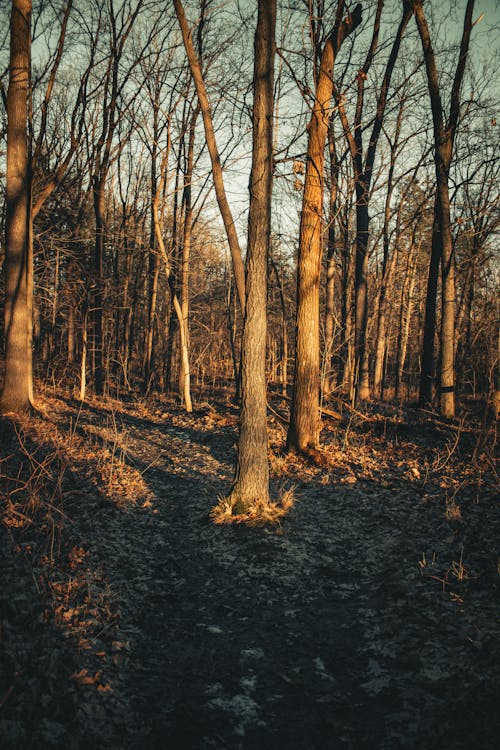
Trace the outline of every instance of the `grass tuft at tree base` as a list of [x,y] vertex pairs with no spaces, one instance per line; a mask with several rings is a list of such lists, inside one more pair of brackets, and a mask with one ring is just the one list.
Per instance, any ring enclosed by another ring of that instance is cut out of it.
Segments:
[[280,493],[280,497],[277,502],[256,500],[246,509],[241,509],[241,503],[237,497],[221,497],[216,505],[210,512],[210,518],[216,525],[243,524],[250,526],[260,526],[279,523],[282,518],[286,515],[295,503],[294,489],[290,488]]

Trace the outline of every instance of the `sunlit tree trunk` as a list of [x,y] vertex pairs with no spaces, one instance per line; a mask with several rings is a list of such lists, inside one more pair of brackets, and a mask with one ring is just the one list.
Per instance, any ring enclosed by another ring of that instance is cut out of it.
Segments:
[[342,20],[344,1],[339,0],[334,30],[327,40],[322,55],[312,115],[309,125],[306,170],[300,226],[297,278],[297,310],[294,384],[289,428],[287,438],[287,449],[309,454],[319,448],[320,419],[319,408],[320,386],[320,332],[319,328],[320,300],[319,288],[322,251],[324,176],[324,156],[333,87],[333,72],[335,57],[345,39],[361,21],[361,6],[357,5],[353,13]]
[[353,386],[353,366],[354,358],[353,335],[353,293],[354,271],[354,259],[351,250],[349,230],[349,216],[350,206],[347,206],[342,219],[342,272],[341,295],[341,342],[339,349],[338,379],[344,390],[351,394]]
[[334,127],[331,117],[328,132],[328,142],[330,162],[329,221],[327,247],[326,280],[325,325],[324,364],[325,380],[324,387],[326,393],[330,393],[335,385],[335,378],[333,368],[334,363],[335,309],[336,247],[337,200],[338,186],[339,162],[336,151]]
[[415,238],[413,235],[409,250],[401,297],[396,356],[395,396],[398,400],[402,398],[402,388],[403,372],[405,363],[408,344],[412,309],[413,302],[412,298],[416,277],[416,261],[419,249],[415,242]]
[[419,392],[419,407],[424,408],[432,404],[433,400],[433,395],[435,360],[434,356],[437,312],[437,296],[439,280],[440,252],[440,231],[438,217],[438,201],[436,196],[434,204],[431,252],[429,266],[426,294],[423,337],[422,344],[421,368]]
[[235,513],[243,512],[256,503],[269,501],[269,480],[266,381],[267,295],[267,267],[270,239],[273,162],[274,72],[276,9],[276,0],[259,0],[254,48],[253,109],[252,113],[253,133],[252,167],[250,178],[250,199],[245,294],[246,298],[241,361],[241,403],[238,454],[234,483],[230,495]]
[[192,183],[194,163],[195,130],[199,112],[199,105],[192,114],[189,127],[188,144],[183,196],[184,210],[184,218],[182,244],[180,299],[182,315],[181,348],[181,361],[179,383],[179,389],[187,412],[192,412],[191,387],[189,329],[189,269],[193,218],[192,197]]
[[286,307],[283,279],[274,260],[271,257],[271,264],[275,274],[278,286],[280,302],[281,318],[281,344],[279,368],[281,386],[283,395],[287,396],[288,372],[288,339]]
[[151,168],[150,179],[151,199],[150,222],[150,234],[147,282],[149,286],[148,295],[148,317],[143,360],[143,382],[142,387],[143,393],[148,393],[151,382],[151,372],[153,349],[154,321],[155,321],[160,265],[156,245],[153,211],[152,206],[157,187],[157,165],[159,130],[159,103],[160,89],[158,85],[155,89],[153,101],[153,120],[151,154]]
[[0,402],[0,411],[4,413],[29,411],[32,401],[32,291],[33,277],[31,247],[31,184],[28,147],[28,105],[30,77],[31,23],[32,0],[13,0],[10,25],[10,49],[9,82],[7,97],[7,167],[6,190],[5,268],[5,301],[4,316],[5,338],[5,377]]

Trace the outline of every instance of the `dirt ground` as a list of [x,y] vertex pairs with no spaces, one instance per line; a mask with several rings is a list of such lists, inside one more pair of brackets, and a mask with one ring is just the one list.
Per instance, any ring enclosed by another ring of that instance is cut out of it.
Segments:
[[[39,401],[40,414],[21,421],[1,422],[0,479],[2,524],[0,528],[0,747],[25,749],[144,748],[262,750],[357,749],[496,750],[500,734],[499,511],[494,457],[496,429],[467,419],[448,424],[414,409],[388,411],[374,404],[368,417],[346,410],[340,419],[325,419],[322,437],[328,466],[316,467],[283,453],[284,433],[281,421],[270,417],[270,454],[273,496],[294,485],[295,505],[278,526],[215,526],[209,519],[210,509],[231,486],[238,416],[228,399],[198,399],[192,416],[168,401],[78,401],[46,393]],[[286,416],[286,404],[274,399],[273,412]]]

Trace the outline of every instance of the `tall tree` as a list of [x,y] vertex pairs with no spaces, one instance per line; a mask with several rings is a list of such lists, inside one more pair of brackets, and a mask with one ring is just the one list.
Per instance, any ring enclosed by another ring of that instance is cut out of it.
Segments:
[[[433,244],[426,312],[435,321],[438,263],[439,258],[441,265],[442,305],[440,347],[440,410],[443,416],[450,418],[455,415],[455,271],[450,209],[449,176],[460,111],[460,95],[465,70],[473,24],[472,19],[474,0],[468,0],[465,13],[459,56],[452,85],[449,116],[445,116],[436,61],[422,0],[413,0],[412,5],[423,49],[434,129],[434,156],[436,179],[435,219],[433,233]],[[432,356],[435,327],[426,320],[420,392],[420,401],[423,405],[430,398],[429,386],[432,381]]]
[[311,455],[319,447],[320,419],[319,409],[320,383],[320,299],[319,291],[322,250],[325,145],[327,136],[333,87],[333,70],[336,57],[344,40],[361,23],[361,4],[357,5],[353,12],[342,18],[345,8],[345,0],[339,0],[333,31],[326,40],[322,54],[311,118],[308,128],[308,147],[300,227],[297,275],[297,308],[295,370],[290,422],[287,438],[287,448]]
[[351,130],[347,117],[344,98],[336,91],[336,97],[340,116],[351,155],[355,181],[356,203],[356,252],[355,275],[355,354],[356,394],[358,399],[364,400],[369,398],[370,393],[367,349],[368,299],[369,223],[369,204],[375,159],[379,140],[382,129],[391,81],[404,33],[411,17],[411,9],[405,5],[400,23],[390,51],[378,96],[368,147],[365,155],[363,143],[363,116],[365,97],[365,84],[378,47],[383,0],[378,0],[370,46],[363,65],[357,74],[357,94],[353,126]]
[[211,163],[214,187],[221,217],[223,221],[230,250],[236,287],[241,308],[244,312],[245,304],[245,273],[239,241],[232,213],[228,202],[224,184],[221,160],[215,136],[212,113],[201,66],[193,41],[181,0],[172,0],[178,20],[192,76],[196,89],[204,125],[206,141]]
[[5,336],[5,377],[0,402],[0,411],[4,413],[27,411],[31,406],[33,394],[32,389],[32,259],[30,238],[31,228],[31,173],[29,165],[28,132],[28,108],[30,75],[32,0],[13,0],[10,24],[10,50],[9,83],[7,97],[7,166],[6,195],[5,266],[5,287],[6,291],[4,316]]
[[246,298],[241,361],[241,404],[238,455],[235,478],[230,495],[234,513],[243,512],[256,503],[269,501],[269,482],[266,384],[267,286],[267,267],[270,240],[273,163],[274,71],[275,47],[276,0],[258,0],[258,17],[254,45],[254,73],[253,84],[254,98],[252,115],[253,137],[252,166],[249,185],[250,197],[245,294]]

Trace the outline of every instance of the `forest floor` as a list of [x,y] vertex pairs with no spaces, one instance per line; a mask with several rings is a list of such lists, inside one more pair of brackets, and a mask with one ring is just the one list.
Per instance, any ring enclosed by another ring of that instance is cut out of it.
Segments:
[[[142,748],[262,750],[362,749],[496,750],[500,733],[499,511],[494,456],[497,428],[471,416],[449,424],[419,410],[371,406],[366,417],[345,409],[342,419],[325,419],[322,438],[328,465],[317,467],[285,454],[282,422],[270,418],[270,456],[273,494],[294,485],[295,505],[278,526],[214,526],[209,511],[231,485],[237,435],[237,411],[224,396],[198,399],[192,416],[170,401],[134,399],[127,402],[91,399],[83,405],[69,396],[44,391],[37,402],[38,414],[21,420],[2,419],[0,447],[0,747],[25,749]],[[286,405],[275,397],[271,408],[284,415]]]

